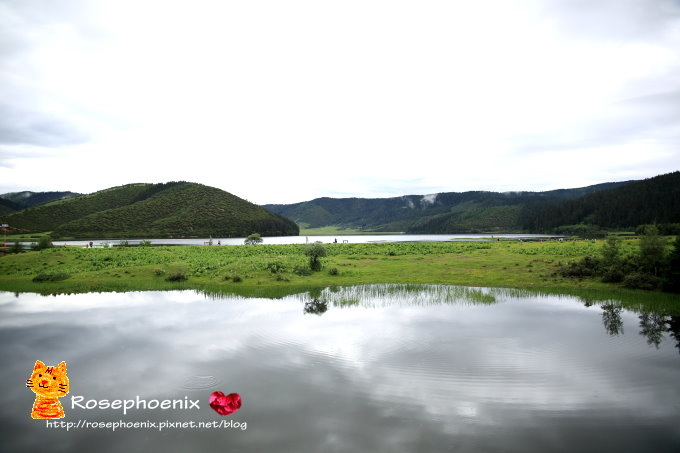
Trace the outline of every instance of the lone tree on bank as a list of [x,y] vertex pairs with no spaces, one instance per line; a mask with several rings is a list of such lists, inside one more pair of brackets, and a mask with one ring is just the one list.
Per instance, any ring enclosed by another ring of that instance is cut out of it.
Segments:
[[309,260],[310,269],[313,271],[320,271],[322,267],[321,263],[320,258],[325,257],[327,254],[326,249],[321,244],[315,243],[314,244],[310,244],[305,247],[305,255],[309,257],[310,261]]
[[258,233],[253,233],[248,236],[244,241],[245,245],[254,245],[262,243],[263,241],[260,234]]

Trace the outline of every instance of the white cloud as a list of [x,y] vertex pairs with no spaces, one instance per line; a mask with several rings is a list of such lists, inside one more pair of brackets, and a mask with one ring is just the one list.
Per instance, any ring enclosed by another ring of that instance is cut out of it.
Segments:
[[[0,119],[0,147],[17,151],[28,145],[43,149],[48,158],[6,159],[0,152],[0,192],[24,189],[92,191],[129,182],[157,182],[181,179],[216,186],[258,203],[300,201],[324,195],[385,196],[446,191],[552,189],[612,180],[647,177],[677,169],[680,113],[664,95],[679,92],[680,6],[670,1],[636,1],[587,3],[518,1],[472,2],[350,1],[346,2],[112,1],[86,2],[9,1],[0,5],[1,49],[0,94],[10,114]],[[578,156],[595,147],[629,149],[643,145],[644,155],[619,153],[617,161],[631,173],[624,178],[611,174],[609,162],[597,161],[586,175],[564,155]],[[534,153],[560,153],[562,165],[537,166]],[[87,170],[104,164],[110,170],[103,174]],[[658,99],[654,102],[628,102],[637,98]]]

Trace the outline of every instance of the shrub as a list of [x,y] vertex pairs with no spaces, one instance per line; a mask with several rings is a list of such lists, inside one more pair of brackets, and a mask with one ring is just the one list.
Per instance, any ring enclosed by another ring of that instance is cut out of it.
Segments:
[[35,276],[32,280],[34,282],[46,282],[61,281],[69,278],[69,275],[65,273],[51,273],[53,274],[46,273],[42,273]]
[[53,248],[54,246],[51,240],[51,236],[49,235],[45,235],[41,237],[40,238],[38,242],[38,250],[41,250],[49,248]]
[[623,280],[623,286],[627,288],[632,289],[654,290],[658,288],[661,282],[660,278],[648,273],[640,272],[634,272],[625,276]]
[[622,282],[625,276],[624,273],[619,270],[614,268],[609,269],[605,270],[602,276],[602,282],[607,283],[617,283]]
[[271,262],[266,265],[267,269],[271,272],[275,274],[285,271],[285,267],[282,263],[278,262]]
[[335,268],[330,268],[328,272],[329,274],[330,275],[335,276],[339,275],[339,273],[338,269],[334,267]]
[[575,262],[569,262],[566,266],[561,266],[560,273],[563,277],[589,277],[597,274],[599,269],[599,262],[595,257],[586,256],[582,260]]
[[299,276],[308,276],[312,274],[312,272],[308,267],[300,266],[295,266],[293,270],[293,273]]
[[139,246],[142,247],[147,247],[152,245],[151,241],[149,240],[143,240],[139,242]]
[[237,275],[231,278],[233,282],[237,283],[242,282],[242,277],[241,277]]
[[178,272],[168,276],[165,280],[171,282],[179,282],[186,281],[187,279],[186,275],[182,272]]
[[252,233],[244,240],[244,244],[247,245],[254,245],[262,243],[263,241],[260,234],[258,233]]

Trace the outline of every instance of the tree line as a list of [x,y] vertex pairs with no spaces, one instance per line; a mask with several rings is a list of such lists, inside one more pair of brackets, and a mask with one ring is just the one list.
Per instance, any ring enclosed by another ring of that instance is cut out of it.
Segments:
[[680,224],[680,171],[671,173],[586,195],[576,199],[557,201],[553,200],[545,202],[526,204],[520,214],[518,223],[523,230],[533,232],[550,232],[559,228],[583,226],[606,228],[629,228],[644,224]]
[[598,256],[587,256],[578,261],[563,265],[560,270],[561,276],[578,278],[587,277],[599,277],[603,282],[620,283],[627,288],[653,290],[660,289],[670,292],[680,293],[680,236],[677,236],[670,249],[666,237],[659,235],[659,229],[654,225],[646,225],[641,232],[638,250],[634,253],[623,253],[621,245],[622,239],[616,236],[607,237]]

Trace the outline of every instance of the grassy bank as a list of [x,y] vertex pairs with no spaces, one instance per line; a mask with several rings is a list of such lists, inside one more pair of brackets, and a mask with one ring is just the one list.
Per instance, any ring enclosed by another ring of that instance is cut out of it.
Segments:
[[[0,257],[0,290],[48,294],[80,292],[197,289],[212,293],[229,293],[275,297],[320,287],[380,283],[426,283],[472,286],[501,287],[574,294],[586,291],[600,299],[611,297],[629,301],[632,306],[648,299],[664,305],[680,306],[677,296],[619,289],[616,285],[603,283],[596,279],[580,279],[563,278],[556,272],[559,264],[579,260],[584,256],[599,254],[602,241],[548,242],[499,241],[489,242],[327,244],[322,271],[306,274],[309,264],[302,245],[140,247],[103,249],[55,248]],[[624,250],[637,250],[636,241],[624,241]],[[181,281],[170,281],[172,276],[179,276]]]
[[[557,265],[599,252],[602,243],[591,241],[567,242],[540,242],[528,243],[504,241],[497,242],[398,243],[356,244],[325,244],[328,255],[323,261],[323,270],[306,275],[298,275],[309,264],[302,245],[151,247],[100,249],[57,248],[0,257],[0,289],[15,291],[84,291],[108,289],[139,289],[173,287],[178,284],[165,281],[168,276],[179,273],[187,277],[183,287],[199,287],[203,285],[218,285],[225,288],[269,286],[315,286],[375,283],[442,283],[469,286],[587,288],[612,288],[609,284],[587,279],[579,281],[560,277],[555,273]],[[68,279],[56,282],[35,283],[31,280],[38,274],[67,273]]]

